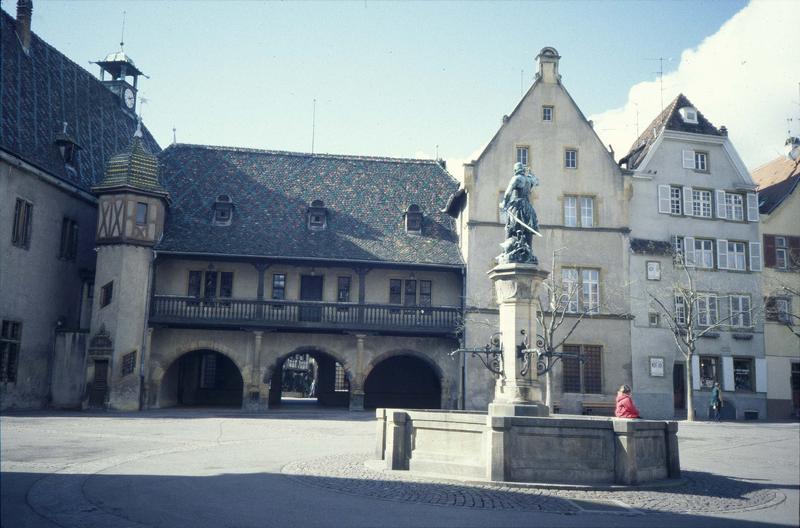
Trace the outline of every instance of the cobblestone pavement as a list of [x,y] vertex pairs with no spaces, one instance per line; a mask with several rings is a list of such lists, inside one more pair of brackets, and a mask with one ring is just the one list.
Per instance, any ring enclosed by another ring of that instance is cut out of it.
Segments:
[[368,496],[378,499],[472,508],[535,511],[572,514],[593,509],[610,513],[708,513],[745,511],[773,506],[784,501],[786,496],[777,490],[760,487],[759,484],[702,472],[684,472],[685,482],[675,486],[642,490],[625,489],[588,491],[584,490],[469,483],[415,477],[400,471],[379,471],[370,468],[364,463],[372,457],[367,454],[353,454],[317,458],[312,460],[293,462],[283,468],[284,474],[303,477],[300,481],[306,484],[351,494]]
[[680,424],[679,437],[685,482],[679,486],[645,489],[587,490],[522,487],[448,481],[383,470],[364,463],[374,442],[375,422],[370,414],[294,407],[258,415],[212,410],[150,411],[142,413],[33,413],[0,415],[0,526],[12,528],[187,528],[340,527],[527,527],[532,526],[639,528],[713,526],[717,528],[757,528],[800,525],[800,428],[797,424],[711,423]]

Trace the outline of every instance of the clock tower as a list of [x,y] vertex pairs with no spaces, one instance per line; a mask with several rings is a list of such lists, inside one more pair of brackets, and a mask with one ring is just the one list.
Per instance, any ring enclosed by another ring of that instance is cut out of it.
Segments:
[[138,69],[133,61],[124,51],[121,46],[119,51],[108,54],[104,59],[95,62],[100,68],[100,81],[119,97],[120,104],[124,110],[135,116],[137,99],[138,76],[148,77]]

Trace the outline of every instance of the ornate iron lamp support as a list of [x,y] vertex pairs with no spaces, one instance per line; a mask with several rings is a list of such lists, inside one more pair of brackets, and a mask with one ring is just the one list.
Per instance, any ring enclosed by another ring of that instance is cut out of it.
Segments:
[[522,362],[521,375],[526,375],[530,369],[533,354],[536,354],[536,362],[537,374],[541,376],[552,370],[557,362],[566,358],[573,358],[582,363],[587,360],[580,354],[565,352],[554,352],[545,350],[545,342],[543,336],[537,334],[536,344],[536,348],[529,348],[528,341],[528,337],[523,329],[522,331],[523,339],[520,345],[518,345],[518,357]]
[[464,354],[469,354],[479,359],[486,369],[496,375],[505,376],[503,364],[503,353],[502,344],[500,338],[501,333],[497,332],[492,335],[488,344],[481,348],[462,348],[454,350],[449,354],[452,356],[459,353]]

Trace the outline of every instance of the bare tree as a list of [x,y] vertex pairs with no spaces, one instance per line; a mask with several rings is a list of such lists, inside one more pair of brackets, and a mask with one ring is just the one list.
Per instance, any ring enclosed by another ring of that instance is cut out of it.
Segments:
[[696,282],[690,267],[686,265],[682,255],[678,253],[675,257],[675,265],[683,276],[683,280],[675,282],[672,286],[674,298],[669,301],[665,301],[651,291],[647,292],[649,299],[662,312],[673,337],[677,350],[685,357],[685,369],[687,412],[687,421],[694,421],[694,415],[692,369],[691,365],[697,349],[699,339],[727,324],[734,318],[747,313],[752,326],[754,311],[752,304],[747,309],[729,313],[726,317],[719,317],[718,299],[726,296],[712,296],[697,289]]
[[[796,337],[800,338],[800,314],[798,314],[797,302],[790,302],[789,299],[800,297],[800,292],[797,288],[791,287],[779,281],[777,287],[772,289],[770,294],[765,300],[765,304],[764,308],[767,316],[773,320],[783,324]],[[781,310],[778,303],[782,298],[786,301],[785,310]]]
[[551,267],[551,274],[542,283],[543,292],[537,300],[538,308],[536,316],[539,333],[536,337],[536,346],[541,351],[539,361],[545,373],[545,390],[544,398],[551,414],[554,409],[552,382],[552,367],[560,357],[559,352],[586,316],[591,317],[599,308],[599,298],[597,306],[581,301],[582,288],[578,280],[565,282],[560,275],[556,276],[557,253],[561,250],[556,250],[552,252]]

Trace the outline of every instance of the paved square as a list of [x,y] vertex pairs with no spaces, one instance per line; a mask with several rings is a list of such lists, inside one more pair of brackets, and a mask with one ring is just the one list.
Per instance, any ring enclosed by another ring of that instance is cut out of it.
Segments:
[[0,422],[2,449],[2,527],[145,527],[388,526],[798,526],[800,471],[800,426],[796,423],[681,423],[679,434],[685,485],[633,490],[532,488],[450,482],[381,471],[364,463],[372,449],[375,429],[372,414],[292,407],[258,416],[222,411],[156,411],[129,414],[41,413],[3,415]]

